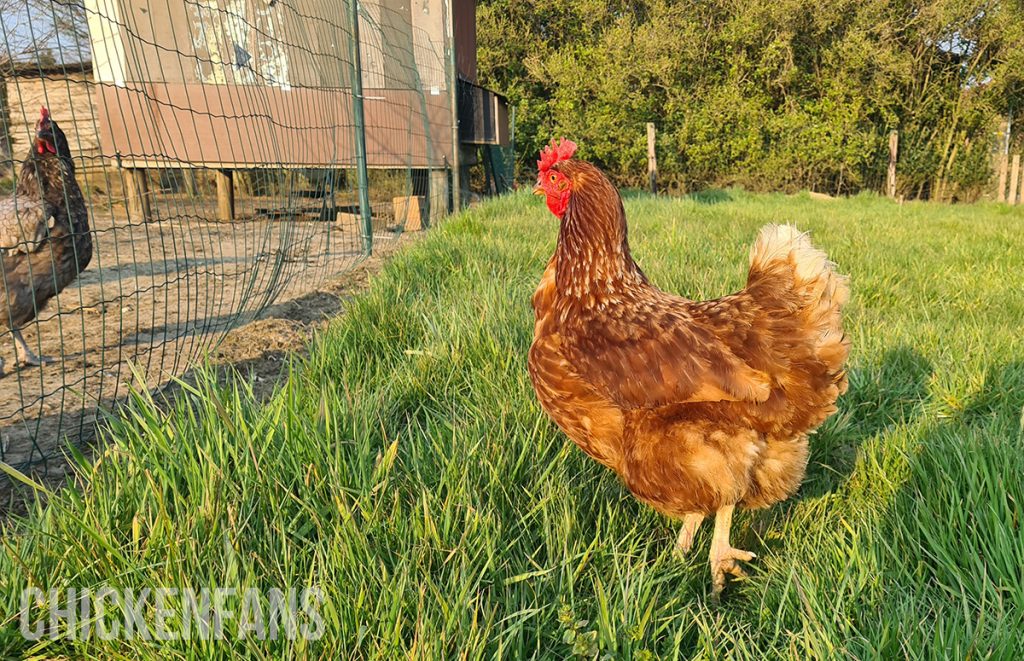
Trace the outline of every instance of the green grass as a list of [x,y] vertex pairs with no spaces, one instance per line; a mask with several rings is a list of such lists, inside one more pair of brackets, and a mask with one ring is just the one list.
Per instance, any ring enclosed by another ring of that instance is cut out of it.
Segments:
[[[538,200],[524,195],[493,201],[452,220],[400,254],[328,330],[269,403],[255,404],[244,378],[218,387],[210,375],[166,413],[139,395],[110,430],[94,464],[82,466],[83,487],[65,489],[3,533],[0,561],[0,650],[10,654],[164,658],[238,654],[264,658],[564,658],[577,654],[610,658],[1014,658],[1024,639],[1024,430],[1024,277],[1024,211],[994,206],[896,205],[874,196],[820,203],[805,196],[755,196],[733,191],[672,200],[633,196],[627,200],[634,254],[656,284],[691,297],[715,297],[742,286],[748,245],[765,222],[794,221],[852,277],[853,295],[845,324],[852,341],[850,383],[837,414],[813,438],[807,481],[795,498],[766,511],[742,514],[734,522],[734,544],[758,553],[748,580],[731,584],[720,608],[709,603],[708,528],[686,561],[673,559],[674,525],[633,500],[612,474],[586,458],[541,414],[524,366],[533,331],[529,297],[555,242],[556,224]],[[23,641],[17,632],[18,593],[28,586],[321,586],[326,592],[325,636],[318,641]]]

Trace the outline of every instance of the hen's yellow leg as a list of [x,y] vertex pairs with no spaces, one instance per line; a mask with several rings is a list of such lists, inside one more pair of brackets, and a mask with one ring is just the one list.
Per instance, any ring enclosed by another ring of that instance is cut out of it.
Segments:
[[730,574],[735,577],[742,577],[746,575],[738,563],[742,561],[749,561],[757,557],[753,553],[733,548],[729,541],[729,536],[734,505],[729,505],[719,509],[716,513],[714,533],[710,553],[710,562],[713,584],[712,599],[717,602],[725,585],[725,575]]
[[679,556],[687,553],[691,550],[697,530],[704,518],[704,514],[700,513],[692,513],[685,515],[675,546],[675,551]]

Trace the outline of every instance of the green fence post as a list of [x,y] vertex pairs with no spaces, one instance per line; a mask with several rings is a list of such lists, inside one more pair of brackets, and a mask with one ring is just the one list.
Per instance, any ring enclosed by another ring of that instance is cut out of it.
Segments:
[[451,106],[452,128],[451,140],[452,144],[451,189],[452,211],[458,213],[461,209],[461,190],[462,186],[461,175],[462,161],[459,132],[459,100],[458,96],[459,88],[458,84],[459,80],[457,62],[457,57],[454,40],[454,9],[452,0],[445,0],[442,4],[442,14],[445,26],[445,38],[447,42],[447,52],[446,75]]
[[511,109],[510,124],[509,148],[510,158],[510,162],[507,166],[510,174],[510,179],[507,190],[512,191],[516,183],[516,154],[515,147],[516,125],[516,106],[513,105]]
[[350,39],[351,77],[354,116],[356,160],[358,183],[359,207],[362,225],[364,252],[367,256],[372,254],[373,235],[372,218],[369,195],[366,149],[364,103],[361,74],[361,56],[359,30],[359,17],[358,0],[349,0],[351,38]]

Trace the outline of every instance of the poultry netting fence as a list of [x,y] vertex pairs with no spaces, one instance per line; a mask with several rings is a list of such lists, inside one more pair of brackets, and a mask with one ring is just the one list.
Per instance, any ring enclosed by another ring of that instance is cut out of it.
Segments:
[[452,140],[444,3],[406,4],[367,0],[354,6],[339,0],[74,0],[0,0],[3,40],[0,46],[0,354],[0,461],[26,472],[62,471],[68,443],[89,437],[100,413],[113,407],[130,387],[158,388],[188,370],[231,330],[254,319],[275,301],[300,297],[347,270],[405,230],[422,228],[449,205],[447,169]]

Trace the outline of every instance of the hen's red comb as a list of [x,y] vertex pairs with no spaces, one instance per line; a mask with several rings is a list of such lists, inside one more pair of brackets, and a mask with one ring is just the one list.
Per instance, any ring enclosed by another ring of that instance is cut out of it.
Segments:
[[49,119],[50,114],[48,110],[44,105],[43,107],[41,107],[40,115],[41,115],[40,119],[41,121],[45,121]]
[[540,158],[537,163],[539,171],[545,171],[557,163],[572,158],[577,148],[576,144],[570,140],[563,138],[559,141],[552,139],[549,145],[543,149],[540,154]]

